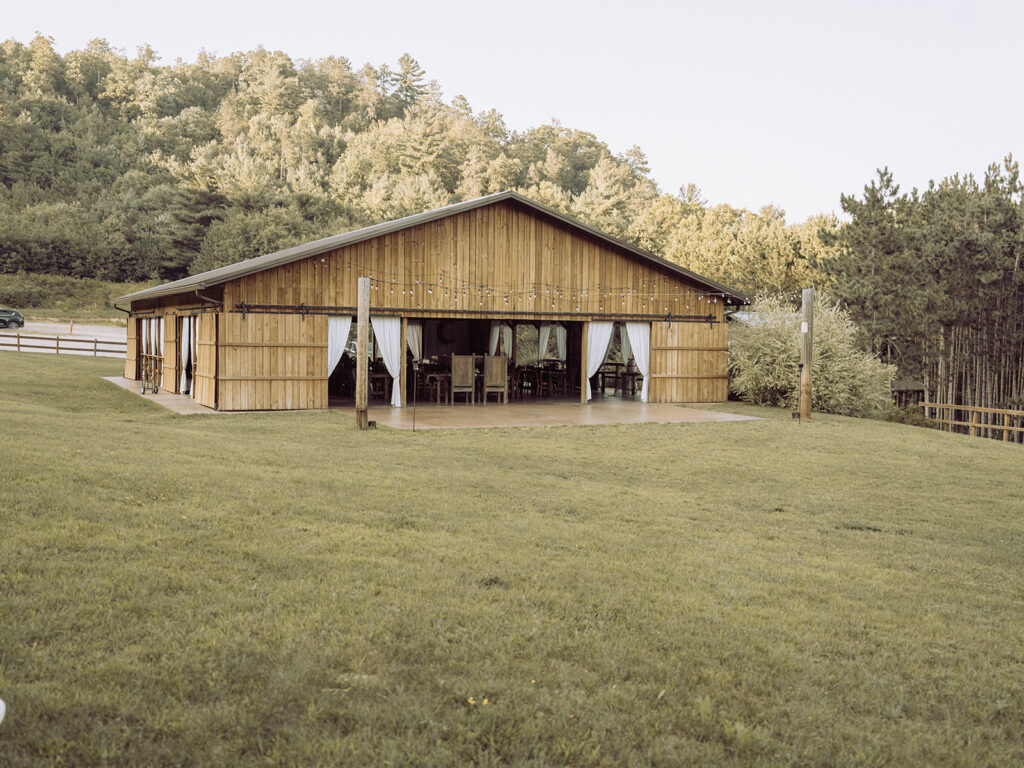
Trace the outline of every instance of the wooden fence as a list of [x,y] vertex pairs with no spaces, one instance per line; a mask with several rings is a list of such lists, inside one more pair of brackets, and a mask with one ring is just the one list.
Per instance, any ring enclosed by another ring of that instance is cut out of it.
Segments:
[[28,335],[24,334],[0,334],[0,350],[8,349],[16,351],[51,351],[57,354],[71,354],[116,357],[124,357],[126,352],[126,341],[120,340],[92,339],[72,337]]
[[[1010,441],[1012,433],[1024,433],[1024,426],[1020,426],[1024,418],[1024,411],[971,406],[921,402],[926,421],[938,424],[940,429],[945,428],[950,432],[954,431],[954,427],[963,427],[968,429],[971,436],[983,435],[987,430],[986,436],[992,436],[993,432],[1002,432],[1002,441]],[[994,423],[999,415],[1002,415],[1002,424]],[[936,409],[936,416],[931,418],[930,413],[931,408]],[[957,412],[968,414],[967,417],[956,417]]]

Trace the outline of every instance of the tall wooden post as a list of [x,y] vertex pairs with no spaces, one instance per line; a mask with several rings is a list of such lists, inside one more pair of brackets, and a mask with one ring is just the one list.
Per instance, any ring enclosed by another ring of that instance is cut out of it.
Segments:
[[368,390],[369,324],[369,301],[370,281],[368,277],[359,277],[358,282],[357,315],[357,357],[356,380],[356,420],[358,429],[368,429]]
[[805,288],[802,292],[801,350],[800,403],[800,417],[804,419],[811,419],[812,380],[811,373],[813,353],[813,314],[814,288]]
[[407,393],[407,378],[408,374],[407,369],[407,337],[408,321],[406,317],[402,316],[400,323],[401,350],[400,363],[400,372],[399,381],[396,385],[400,387],[401,403],[402,408],[406,405]]
[[589,325],[588,321],[582,322],[581,347],[581,404],[587,404],[587,389],[588,377],[587,373],[588,367],[588,347]]

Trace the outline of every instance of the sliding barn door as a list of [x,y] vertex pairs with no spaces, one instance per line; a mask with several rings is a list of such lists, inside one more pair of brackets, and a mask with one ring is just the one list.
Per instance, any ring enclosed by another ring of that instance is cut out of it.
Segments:
[[165,392],[177,393],[179,385],[179,360],[178,329],[179,321],[177,315],[169,314],[164,316],[163,326],[164,332],[164,339],[161,390]]
[[217,349],[219,313],[200,313],[197,318],[195,349],[197,358],[193,361],[193,397],[198,403],[213,408],[218,408],[217,391]]
[[139,377],[138,370],[138,340],[140,335],[138,329],[140,323],[140,319],[133,317],[128,317],[126,325],[126,348],[125,369],[124,378],[136,381]]
[[651,336],[650,369],[652,377],[649,396],[650,402],[673,402],[696,403],[725,402],[728,397],[728,328],[726,322],[704,323],[678,322],[652,322]]
[[323,315],[297,315],[224,313],[221,317],[222,327],[219,377],[221,410],[258,410],[321,409],[327,407],[327,317]]

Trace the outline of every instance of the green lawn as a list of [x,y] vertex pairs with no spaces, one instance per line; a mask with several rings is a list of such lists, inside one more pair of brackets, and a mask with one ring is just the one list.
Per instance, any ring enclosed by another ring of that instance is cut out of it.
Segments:
[[113,299],[152,286],[155,282],[141,283],[118,283],[86,278],[76,278],[59,275],[16,273],[0,273],[0,306],[18,309],[30,321],[66,323],[72,320],[82,324],[100,324],[124,327],[126,314],[113,307]]
[[1020,446],[893,424],[823,416],[801,424],[778,412],[745,408],[765,420],[714,424],[448,431],[354,431],[350,412],[175,416],[99,379],[121,371],[117,361],[0,352],[0,695],[9,707],[0,731],[0,765],[519,765],[1010,766],[1024,763],[1024,452]]

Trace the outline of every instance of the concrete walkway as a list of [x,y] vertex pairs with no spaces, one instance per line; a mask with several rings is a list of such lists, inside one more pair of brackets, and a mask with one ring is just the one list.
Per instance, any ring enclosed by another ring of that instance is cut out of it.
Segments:
[[140,382],[120,377],[102,377],[107,381],[126,390],[179,414],[215,414],[222,413],[198,403],[189,396],[160,391],[157,395],[148,392],[144,395],[140,394]]

